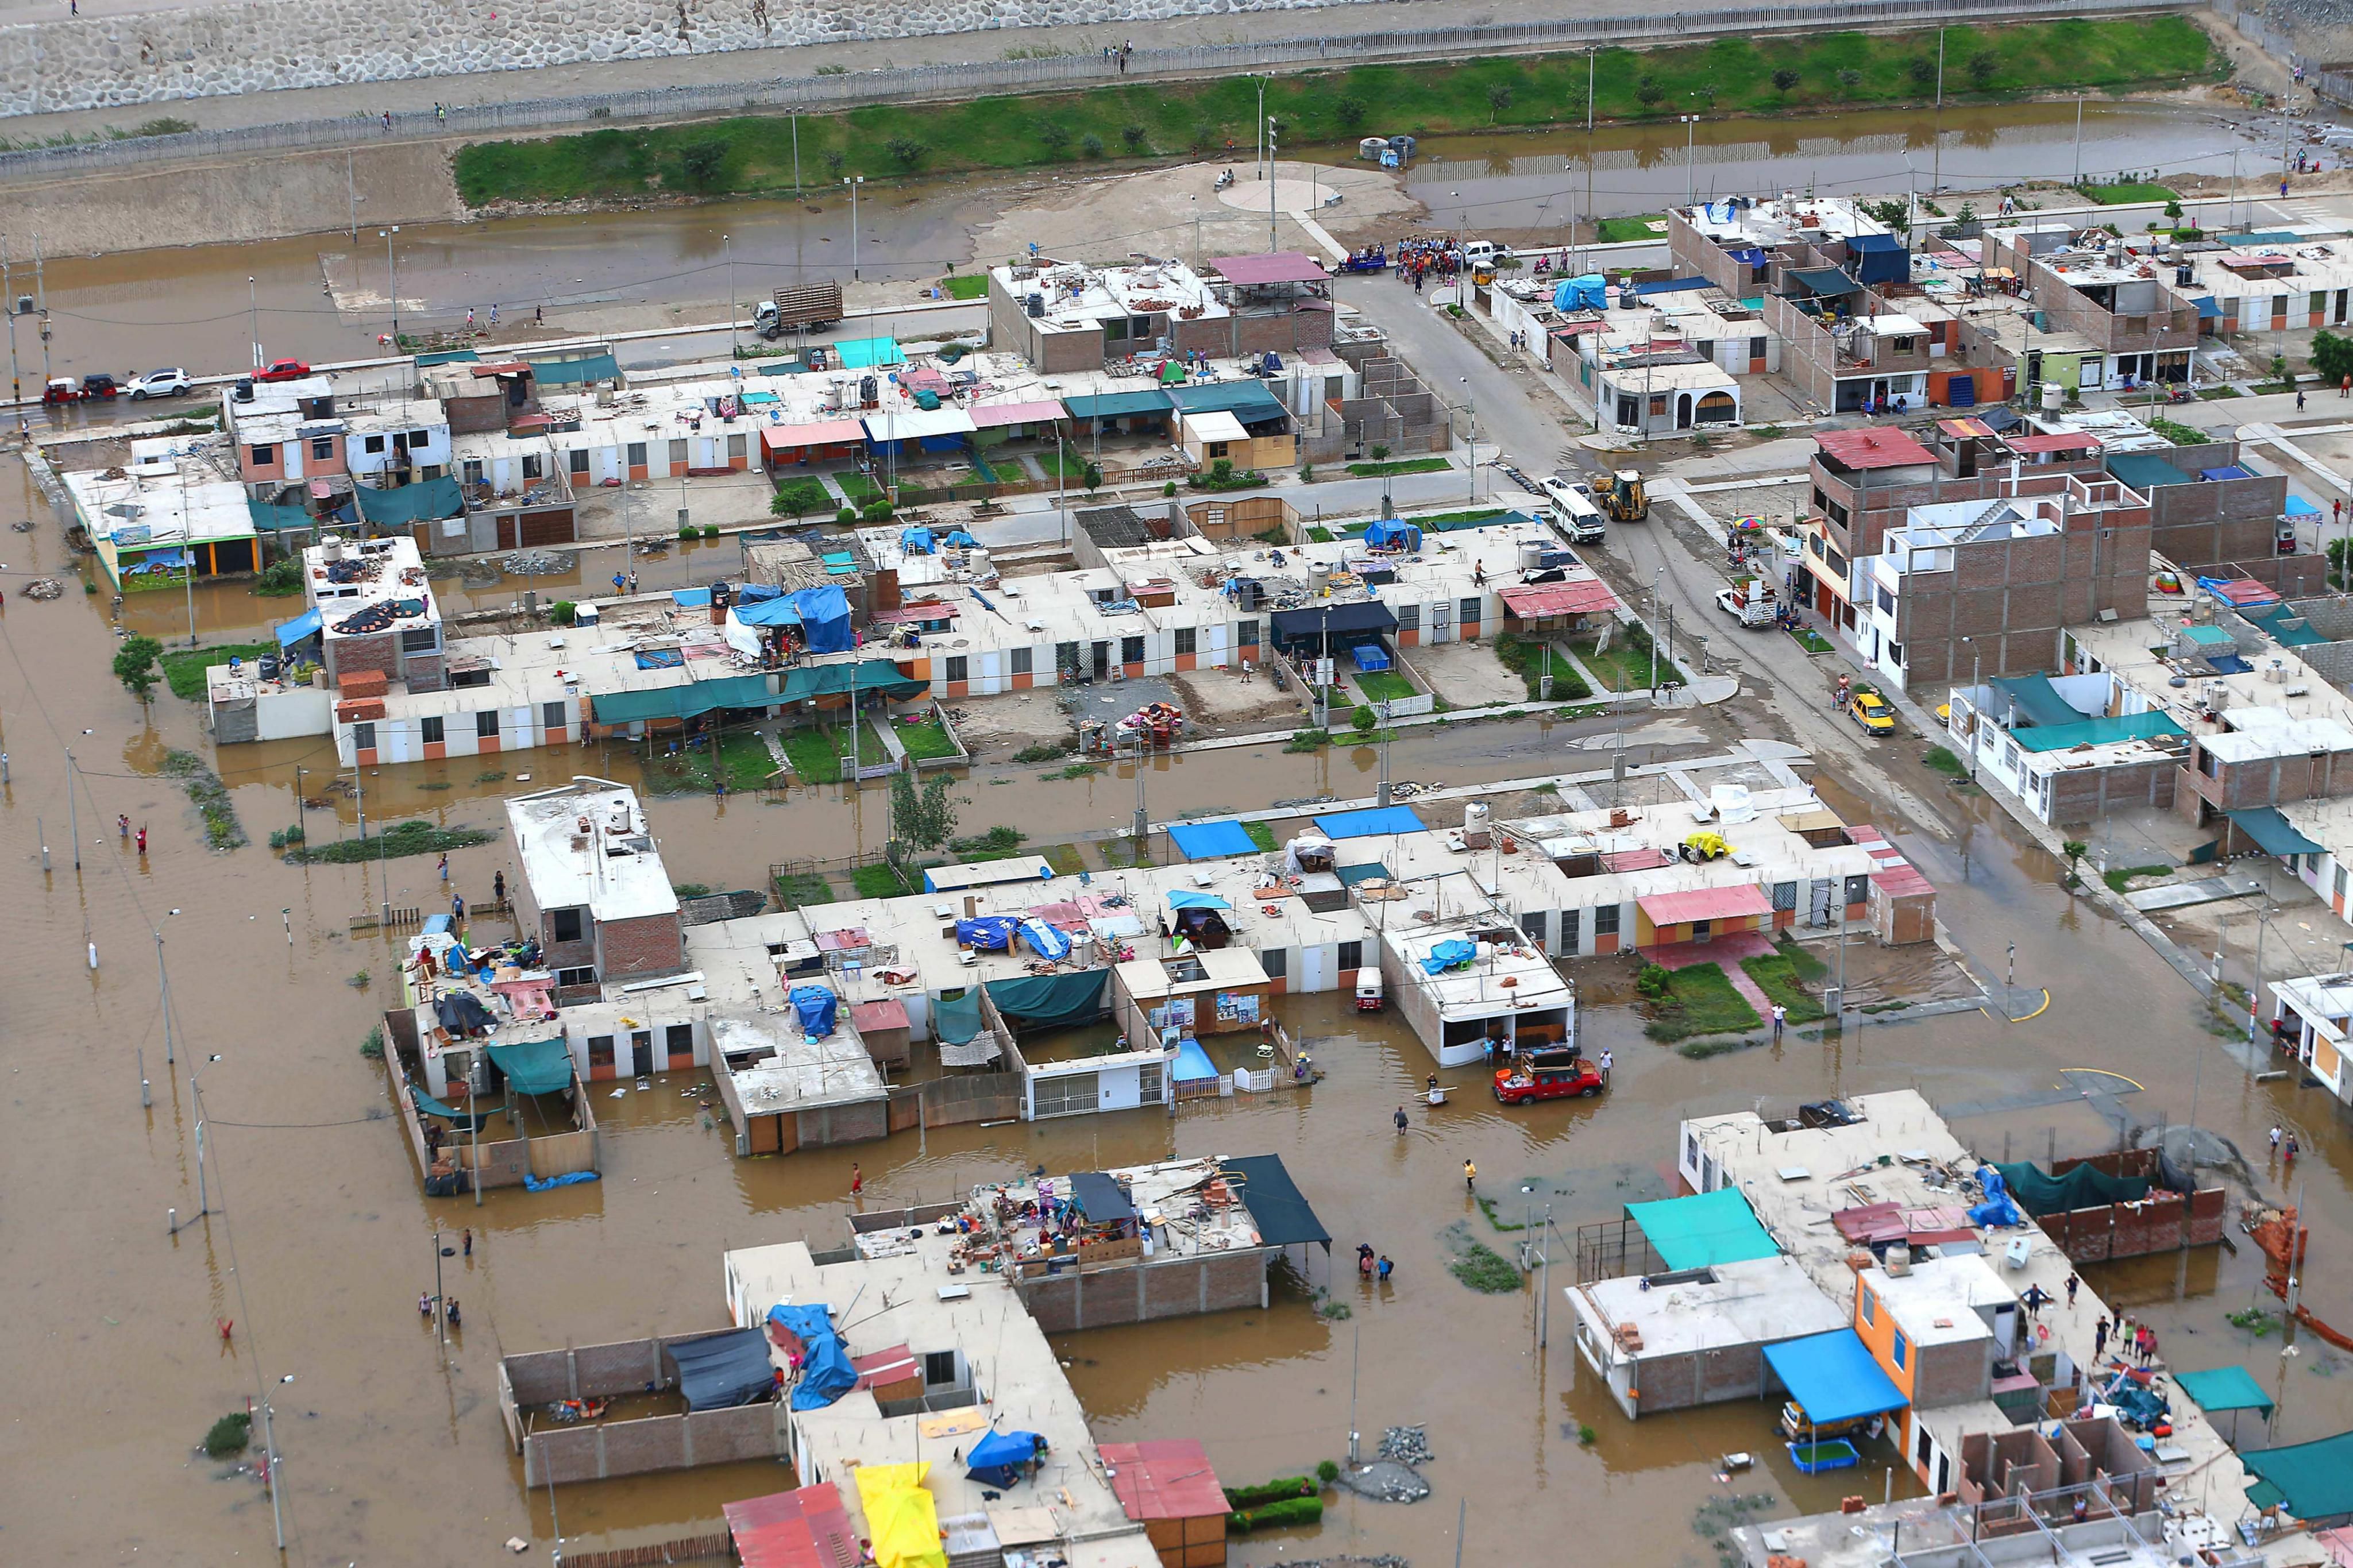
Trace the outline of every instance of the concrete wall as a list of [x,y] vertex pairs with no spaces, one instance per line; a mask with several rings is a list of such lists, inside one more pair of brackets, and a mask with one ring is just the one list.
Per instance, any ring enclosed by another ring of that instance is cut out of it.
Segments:
[[564,1484],[759,1458],[775,1458],[784,1452],[783,1405],[769,1402],[732,1408],[607,1423],[551,1427],[527,1435],[522,1445],[526,1486]]
[[1272,1251],[1261,1249],[1161,1259],[1086,1272],[1069,1272],[1015,1283],[1016,1292],[1040,1329],[1050,1333],[1264,1306],[1265,1274]]
[[2133,507],[2075,514],[2063,532],[2021,539],[1983,539],[1953,547],[1951,571],[1905,573],[1896,609],[1896,638],[1904,645],[1905,686],[1941,691],[1980,672],[1983,678],[2046,671],[2057,667],[2061,628],[2091,622],[2105,609],[2136,619],[2145,614],[2150,532],[2147,509]]

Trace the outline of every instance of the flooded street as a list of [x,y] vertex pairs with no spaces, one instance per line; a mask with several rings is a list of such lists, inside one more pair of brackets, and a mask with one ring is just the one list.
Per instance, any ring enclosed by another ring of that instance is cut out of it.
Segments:
[[[1580,1370],[1565,1308],[1552,1312],[1549,1346],[1535,1346],[1535,1293],[1475,1295],[1446,1271],[1451,1234],[1508,1251],[1458,1174],[1474,1158],[1506,1222],[1546,1203],[1564,1230],[1668,1191],[1680,1115],[1915,1085],[1934,1100],[1984,1101],[2051,1090],[2067,1068],[2131,1080],[2117,1097],[2137,1122],[2197,1121],[2254,1152],[2256,1190],[2293,1197],[2263,1165],[2263,1130],[2293,1127],[2309,1153],[2295,1171],[2316,1229],[2304,1291],[2325,1317],[2353,1298],[2352,1152],[2331,1100],[2285,1081],[2255,1084],[2243,1048],[2206,1027],[2190,992],[2131,933],[2056,886],[2059,871],[1982,797],[1937,796],[1971,826],[1961,847],[1907,836],[1901,847],[1938,885],[1939,911],[1979,972],[1998,977],[2015,942],[2018,985],[2050,989],[2051,1005],[2030,1022],[1972,1013],[1692,1060],[1642,1038],[1622,960],[1571,971],[1585,988],[1588,1047],[1617,1058],[1612,1092],[1599,1100],[1507,1110],[1474,1091],[1392,1133],[1388,1118],[1430,1067],[1395,1015],[1362,1017],[1335,996],[1293,998],[1281,1016],[1331,1076],[1308,1094],[984,1129],[969,1126],[777,1159],[737,1161],[681,1075],[599,1099],[600,1183],[427,1201],[389,1114],[381,1065],[359,1052],[386,1001],[397,943],[347,933],[385,894],[377,867],[287,867],[260,842],[334,768],[325,742],[238,749],[221,762],[253,847],[221,857],[204,848],[184,793],[155,773],[168,746],[212,754],[196,706],[159,692],[151,710],[113,681],[104,595],[0,609],[0,839],[13,882],[0,922],[14,961],[0,1030],[11,1080],[0,1125],[11,1180],[12,1253],[0,1308],[19,1329],[6,1556],[26,1563],[266,1561],[272,1521],[264,1489],[194,1450],[206,1426],[266,1393],[275,1407],[290,1563],[482,1563],[522,1535],[543,1561],[560,1526],[568,1545],[620,1546],[714,1528],[719,1503],[787,1484],[789,1473],[754,1464],[525,1495],[496,1411],[498,1353],[721,1325],[720,1252],[765,1241],[839,1241],[852,1158],[872,1209],[939,1198],[1038,1164],[1053,1172],[1202,1153],[1280,1152],[1331,1229],[1340,1278],[1309,1265],[1353,1314],[1321,1317],[1295,1283],[1268,1309],[1056,1339],[1103,1439],[1198,1436],[1229,1483],[1298,1471],[1345,1453],[1352,1367],[1368,1448],[1385,1426],[1427,1422],[1435,1496],[1411,1508],[1345,1498],[1317,1530],[1238,1542],[1233,1561],[1263,1563],[1352,1549],[1451,1562],[1458,1502],[1513,1500],[1472,1510],[1466,1562],[1528,1561],[1556,1552],[1562,1524],[1613,1562],[1704,1565],[1713,1550],[1687,1529],[1720,1454],[1763,1455],[1731,1489],[1774,1492],[1776,1513],[1886,1484],[1876,1468],[1809,1480],[1788,1468],[1767,1407],[1736,1405],[1627,1423]],[[2086,1271],[2095,1288],[2135,1304],[2180,1365],[2252,1367],[2281,1400],[2277,1436],[2300,1441],[2353,1426],[2348,1360],[2306,1335],[2296,1359],[2223,1321],[2259,1292],[2259,1254],[2242,1247]],[[696,795],[647,802],[672,877],[715,887],[754,886],[772,863],[881,836],[881,792],[777,805]],[[1174,758],[1145,779],[1153,814],[1372,794],[1372,752],[1291,756],[1269,749]],[[1132,777],[1037,784],[1034,769],[982,769],[959,830],[1020,826],[1037,841],[1124,823],[1135,804]],[[1455,782],[1601,766],[1537,725],[1462,727],[1396,745],[1396,776]],[[2114,1146],[2116,1132],[2091,1101],[2051,1102],[1957,1125],[1982,1153],[2061,1156]],[[366,780],[370,815],[501,825],[478,760]],[[0,537],[8,579],[75,567],[13,458],[0,464],[0,515],[41,521]],[[472,1229],[472,1256],[440,1259],[467,1325],[444,1357],[415,1300],[435,1286],[435,1233]],[[209,641],[265,626],[288,603],[220,588],[196,602]],[[534,752],[504,761],[546,784],[580,770],[634,779],[623,751]],[[452,856],[456,888],[479,900],[512,847]],[[213,1214],[199,1210],[191,1071],[201,1065]],[[185,637],[186,605],[172,595],[130,606],[130,624]],[[395,901],[440,897],[429,857],[391,863]],[[1361,1288],[1345,1268],[1360,1238],[1396,1260],[1387,1288]],[[65,752],[77,764],[81,871],[73,870]],[[155,945],[166,957],[174,1064],[166,1066]],[[152,829],[143,858],[116,838],[117,812]]]

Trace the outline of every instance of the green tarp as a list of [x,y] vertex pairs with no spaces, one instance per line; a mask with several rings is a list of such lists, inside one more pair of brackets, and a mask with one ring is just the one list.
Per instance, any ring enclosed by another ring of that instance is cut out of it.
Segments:
[[1071,416],[1081,419],[1094,418],[1129,417],[1167,414],[1172,406],[1168,394],[1155,390],[1136,390],[1064,397],[1062,405]]
[[360,486],[353,490],[362,517],[371,523],[396,526],[460,515],[464,509],[463,494],[456,479],[442,476],[391,489]]
[[419,369],[456,363],[480,363],[480,355],[471,348],[417,354],[414,363]]
[[515,1091],[529,1094],[558,1092],[571,1087],[575,1069],[566,1041],[561,1036],[542,1040],[491,1044],[486,1047],[491,1062],[503,1073]]
[[983,1026],[980,992],[976,987],[953,999],[944,998],[934,1004],[934,1013],[935,1030],[941,1040],[950,1045],[963,1045],[973,1039],[981,1032]]
[[2147,453],[2124,453],[2109,456],[2105,465],[2108,473],[2129,489],[2145,493],[2158,487],[2194,482],[2191,476],[2159,457]]
[[767,676],[750,675],[700,681],[659,689],[590,695],[593,722],[612,726],[658,720],[685,720],[723,709],[766,708],[781,700],[769,689]]
[[565,385],[618,379],[619,369],[616,356],[609,353],[575,359],[542,362],[529,362],[533,379],[543,385]]
[[290,529],[307,530],[318,525],[318,521],[302,507],[273,505],[248,500],[248,508],[252,525],[258,532],[275,532]]
[[459,1111],[411,1085],[411,1098],[417,1110],[425,1113],[448,1120],[454,1123],[458,1131],[463,1133],[476,1132],[491,1120],[488,1113],[471,1114]]
[[1109,970],[1103,969],[1046,975],[1015,977],[987,982],[988,995],[1007,1022],[1017,1029],[1049,1029],[1091,1023],[1101,1015]]
[[2073,725],[2091,717],[2069,703],[2058,693],[2048,678],[2038,675],[2015,678],[1997,678],[1989,684],[2011,698],[2016,712],[2014,722],[2018,727]]
[[1220,1170],[1238,1189],[1264,1245],[1276,1247],[1318,1243],[1329,1253],[1333,1237],[1299,1189],[1278,1155],[1269,1154],[1224,1159]]
[[1626,1205],[1627,1215],[1638,1225],[1670,1272],[1773,1257],[1780,1251],[1777,1242],[1756,1217],[1746,1197],[1736,1188],[1728,1187],[1689,1196]]
[[2240,1366],[2227,1366],[2195,1372],[2177,1372],[2173,1375],[2180,1389],[2210,1415],[2243,1409],[2257,1409],[2268,1415],[2275,1405],[2249,1371]]
[[2353,1517],[2353,1432],[2310,1442],[2240,1454],[2241,1464],[2260,1481],[2247,1489],[2250,1501],[2259,1509],[2284,1502],[2290,1513],[2309,1524],[2326,1528]]
[[777,701],[791,701],[847,693],[854,687],[859,691],[881,691],[892,697],[908,697],[924,689],[924,683],[906,677],[894,663],[885,660],[864,660],[858,663],[797,667],[788,671]]
[[1172,389],[1169,395],[1177,408],[1186,415],[1229,411],[1245,425],[1280,419],[1289,413],[1279,398],[1261,383],[1254,380],[1196,384]]
[[2228,812],[2227,816],[2233,824],[2253,840],[2264,853],[2283,858],[2326,852],[2324,847],[2292,825],[2276,807],[2264,806]]
[[2184,734],[2181,726],[2163,712],[2152,711],[2126,716],[2096,718],[2056,725],[2037,725],[2012,731],[2010,738],[2024,752],[2036,753],[2069,750],[2075,746]]
[[1995,1164],[2016,1202],[2031,1215],[2041,1215],[2138,1200],[2146,1196],[2152,1184],[2147,1179],[2114,1177],[2087,1163],[2074,1166],[2063,1176],[2052,1176],[2030,1162]]

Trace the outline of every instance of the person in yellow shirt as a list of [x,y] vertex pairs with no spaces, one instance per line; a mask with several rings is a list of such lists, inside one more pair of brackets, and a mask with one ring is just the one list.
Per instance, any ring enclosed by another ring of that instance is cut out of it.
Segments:
[[1477,1173],[1477,1168],[1472,1161],[1467,1158],[1462,1164],[1467,1192],[1475,1193],[1475,1184]]

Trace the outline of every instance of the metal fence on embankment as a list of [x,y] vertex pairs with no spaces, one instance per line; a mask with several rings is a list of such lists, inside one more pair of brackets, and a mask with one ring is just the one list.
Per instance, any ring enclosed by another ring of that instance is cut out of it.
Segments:
[[1098,52],[684,86],[454,108],[368,115],[71,143],[0,152],[0,181],[49,179],[132,169],[162,163],[453,137],[471,138],[678,120],[747,111],[827,111],[878,102],[960,100],[997,94],[1084,88],[1145,78],[1223,77],[1272,69],[1341,67],[1379,60],[1461,58],[1483,54],[1681,42],[1704,37],[1838,28],[1875,27],[2187,10],[2200,0],[1819,0],[1813,3],[1318,36],[1134,51],[1125,74]]

